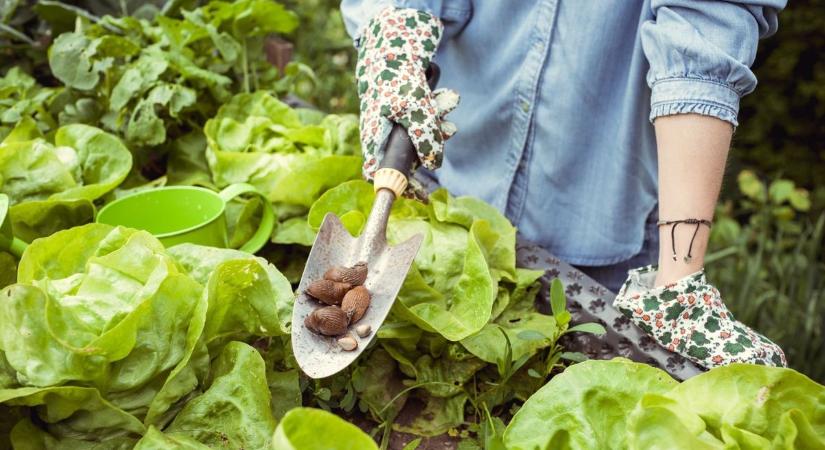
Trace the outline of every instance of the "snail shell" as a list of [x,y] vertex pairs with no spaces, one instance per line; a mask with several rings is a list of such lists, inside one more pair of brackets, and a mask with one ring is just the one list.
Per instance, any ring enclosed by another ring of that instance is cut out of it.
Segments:
[[314,282],[309,285],[306,290],[306,293],[324,303],[331,305],[340,305],[343,297],[353,286],[348,283],[335,282],[330,280],[322,279]]
[[337,342],[342,349],[346,351],[351,351],[355,350],[358,346],[356,339],[350,334],[347,334],[346,336],[339,338]]
[[354,286],[362,285],[366,279],[368,270],[366,262],[359,262],[351,267],[334,267],[328,270],[324,275],[325,279],[344,283],[348,283]]
[[344,334],[347,330],[349,320],[348,316],[341,308],[334,306],[327,306],[312,311],[306,318],[304,322],[305,326],[310,330],[328,336],[335,336]]
[[356,286],[346,293],[341,304],[341,308],[350,318],[350,323],[354,323],[362,318],[370,304],[371,297],[369,291],[364,286]]

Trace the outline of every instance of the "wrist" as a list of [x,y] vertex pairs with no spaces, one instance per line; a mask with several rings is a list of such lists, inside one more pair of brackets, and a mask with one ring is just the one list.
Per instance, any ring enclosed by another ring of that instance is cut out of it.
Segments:
[[710,226],[702,224],[684,223],[677,223],[675,229],[673,223],[664,223],[659,226],[659,247],[658,270],[655,283],[656,287],[674,283],[684,277],[697,272],[703,269],[710,233]]

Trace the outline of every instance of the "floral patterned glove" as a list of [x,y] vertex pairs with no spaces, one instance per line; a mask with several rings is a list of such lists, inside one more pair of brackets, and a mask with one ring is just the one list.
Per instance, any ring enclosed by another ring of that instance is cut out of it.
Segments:
[[711,368],[737,362],[777,366],[787,366],[784,352],[774,343],[735,319],[722,302],[719,291],[707,282],[704,271],[700,271],[681,279],[675,283],[660,287],[653,287],[657,271],[653,265],[629,271],[629,277],[614,300],[614,306],[662,345],[671,351],[676,352],[704,367]]
[[360,47],[356,71],[360,101],[360,133],[365,162],[363,168],[364,176],[371,178],[383,156],[381,152],[394,122],[406,128],[422,165],[429,169],[436,169],[441,165],[444,141],[455,133],[455,125],[443,120],[443,116],[456,107],[459,97],[453,90],[441,89],[431,92],[426,80],[425,72],[435,52],[443,31],[443,26],[439,19],[427,13],[413,9],[387,8],[377,15],[367,26],[360,40]]

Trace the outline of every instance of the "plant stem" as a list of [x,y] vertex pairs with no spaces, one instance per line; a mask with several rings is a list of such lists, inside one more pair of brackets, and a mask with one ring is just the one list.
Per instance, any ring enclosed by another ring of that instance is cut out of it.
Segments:
[[390,400],[382,409],[378,411],[379,416],[393,403],[399,398],[403,395],[412,390],[421,387],[431,385],[444,385],[452,387],[456,387],[452,383],[433,381],[429,382],[424,382],[413,385],[401,391]]
[[248,40],[245,40],[242,50],[242,58],[243,80],[243,86],[245,94],[250,92],[249,78],[248,57]]
[[3,32],[20,41],[22,41],[29,45],[33,45],[36,43],[26,35],[7,25],[0,22],[0,32]]

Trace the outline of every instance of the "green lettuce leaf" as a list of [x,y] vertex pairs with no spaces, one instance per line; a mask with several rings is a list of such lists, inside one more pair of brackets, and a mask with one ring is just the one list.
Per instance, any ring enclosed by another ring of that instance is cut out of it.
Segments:
[[26,242],[31,242],[35,239],[52,235],[58,231],[84,224],[93,222],[96,210],[93,203],[86,199],[78,199],[74,200],[39,200],[23,202],[11,207],[9,213],[15,236]]
[[451,429],[459,426],[464,423],[464,411],[468,396],[465,392],[446,398],[426,394],[422,396],[421,400],[425,405],[422,411],[414,417],[410,423],[394,423],[393,429],[403,432],[411,433],[423,436],[434,436],[446,433]]
[[[172,259],[165,255],[162,245],[148,233],[98,224],[91,224],[61,232],[34,242],[21,259],[17,284],[2,291],[3,302],[0,306],[1,321],[20,325],[0,328],[0,344],[9,362],[27,384],[38,386],[56,385],[69,380],[87,381],[105,390],[120,391],[146,383],[154,374],[172,368],[182,356],[189,316],[203,287],[178,271]],[[65,241],[84,247],[84,252],[68,253]]]
[[291,32],[298,26],[299,22],[297,15],[291,11],[286,10],[284,6],[275,2],[263,0],[243,0],[234,2],[212,1],[203,10],[205,18],[214,26],[229,30],[236,36],[259,36],[274,33],[286,34]]
[[12,67],[0,80],[0,140],[4,139],[20,122],[32,117],[39,131],[45,132],[56,127],[56,122],[48,110],[48,104],[61,89],[47,88],[39,86],[33,77],[24,72],[20,67]]
[[57,37],[49,50],[49,62],[53,75],[67,86],[81,90],[92,90],[100,80],[101,73],[112,64],[111,58],[98,58],[98,50],[99,40],[90,40],[81,33],[64,33]]
[[271,241],[277,244],[296,244],[308,247],[312,245],[316,236],[316,231],[307,223],[307,219],[303,217],[294,217],[284,221],[277,226],[273,233]]
[[259,353],[253,348],[241,342],[229,342],[212,365],[210,380],[204,393],[188,402],[164,432],[189,436],[210,447],[220,447],[227,446],[235,448],[263,449],[269,446],[276,424],[270,408],[269,390],[266,378],[265,364]]
[[294,295],[290,282],[271,264],[262,258],[253,256],[245,252],[229,249],[221,249],[191,244],[183,244],[170,248],[168,252],[196,281],[206,286],[209,306],[205,331],[208,342],[217,337],[224,339],[241,339],[250,336],[274,336],[289,333]]
[[35,425],[30,419],[26,418],[16,423],[9,436],[11,444],[15,449],[30,450],[128,450],[133,448],[136,440],[128,436],[109,436],[89,434],[86,439],[82,439],[75,436],[69,436],[55,437]]
[[651,393],[665,393],[678,384],[663,371],[646,365],[619,358],[608,361],[588,361],[573,365],[554,378],[527,400],[508,425],[503,438],[506,448],[516,450],[551,449],[585,449],[600,448],[621,449],[628,448],[626,425],[626,417],[644,395]]
[[[51,196],[52,199],[84,199],[93,200],[112,190],[124,180],[131,169],[132,157],[128,150],[116,137],[97,128],[79,124],[73,124],[58,129],[54,139],[55,151],[67,170],[71,170],[76,174],[75,179],[78,184],[70,189],[59,192]],[[66,155],[60,152],[61,148]]]
[[169,157],[167,164],[167,177],[170,185],[198,185],[212,187],[212,180],[205,154],[206,144],[206,139],[201,130],[195,130],[176,139],[170,144]]
[[319,229],[327,213],[334,213],[340,218],[343,225],[352,235],[357,236],[362,230],[371,209],[375,196],[373,186],[361,180],[351,180],[343,183],[327,191],[314,203],[310,209],[305,222],[314,230]]
[[487,324],[477,333],[461,340],[461,344],[472,354],[489,363],[500,364],[509,356],[512,362],[527,357],[531,357],[543,349],[554,345],[564,330],[560,330],[554,317],[537,312],[534,305],[535,291],[532,287],[543,272],[524,269],[516,269],[517,284],[512,291],[500,285],[493,313],[494,320]]
[[329,127],[302,124],[298,113],[266,92],[257,92],[252,94],[238,94],[221,107],[216,116],[207,122],[204,131],[207,138],[207,159],[215,183],[220,187],[239,182],[250,183],[266,194],[270,201],[299,205],[309,207],[324,191],[343,182],[360,177],[360,157],[353,156],[354,148],[341,149]]
[[659,438],[668,435],[681,437],[674,441],[674,448],[825,448],[825,388],[801,374],[790,369],[743,364],[734,364],[718,368],[687,380],[666,393],[646,395],[629,417],[629,441],[634,448],[647,448]]
[[401,242],[417,234],[423,234],[424,240],[415,260],[415,265],[411,270],[401,289],[397,306],[400,315],[416,324],[424,330],[437,332],[449,340],[457,341],[476,333],[486,325],[490,318],[493,303],[497,290],[478,235],[490,233],[486,222],[476,222],[469,231],[458,225],[414,219],[393,220],[390,232],[395,242]]
[[589,361],[572,366],[554,378],[531,397],[513,418],[504,435],[504,442],[509,449],[560,448],[582,449],[597,448],[657,449],[666,443],[667,448],[680,449],[777,448],[822,448],[825,444],[825,388],[792,369],[739,364],[716,368],[679,384],[661,370],[622,359],[608,361]]
[[296,408],[287,413],[276,429],[272,441],[272,450],[378,450],[377,446],[373,440],[356,426],[347,422],[333,414],[322,410],[310,408]]
[[19,123],[0,145],[0,191],[8,195],[12,204],[9,214],[15,234],[25,241],[47,236],[59,230],[91,222],[96,212],[92,202],[118,186],[126,177],[131,169],[131,154],[116,137],[93,127],[77,124],[65,126],[57,130],[52,143],[43,139],[32,120],[27,118]]
[[168,250],[182,268],[195,280],[202,285],[206,286],[192,314],[187,334],[184,355],[170,374],[152,401],[145,419],[145,423],[163,426],[174,412],[173,406],[180,399],[195,389],[208,371],[210,353],[216,354],[228,340],[267,336],[275,336],[288,333],[293,296],[290,284],[273,266],[262,259],[241,251],[214,248],[183,243]]
[[390,354],[382,348],[378,348],[367,356],[363,364],[358,365],[352,373],[352,382],[361,402],[366,406],[373,417],[377,422],[390,421],[402,410],[408,396],[404,392],[404,386],[396,375],[397,365]]
[[167,450],[208,450],[210,447],[201,443],[197,440],[191,437],[181,433],[163,433],[151,425],[148,430],[141,440],[135,445],[134,450],[156,450],[160,449]]
[[282,419],[287,412],[302,405],[302,396],[300,384],[300,372],[298,369],[282,371],[267,370],[267,379],[271,396],[271,408],[273,416],[278,420]]
[[17,277],[17,262],[15,257],[8,252],[0,251],[0,289],[14,283]]
[[0,389],[0,404],[37,407],[38,418],[48,425],[49,431],[58,436],[94,439],[122,435],[124,431],[141,434],[146,430],[138,419],[103,399],[97,389],[71,386],[57,386],[47,388],[25,387],[13,389]]

